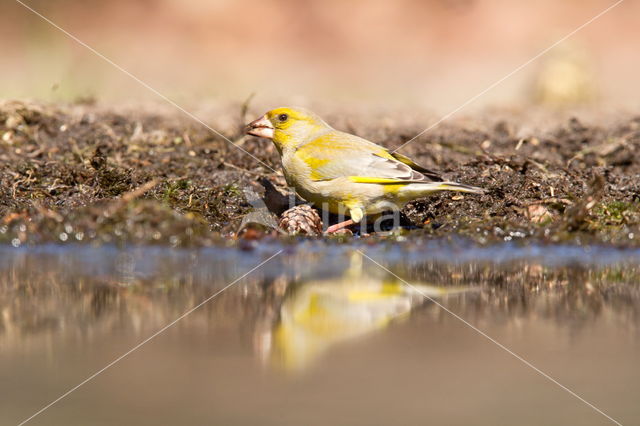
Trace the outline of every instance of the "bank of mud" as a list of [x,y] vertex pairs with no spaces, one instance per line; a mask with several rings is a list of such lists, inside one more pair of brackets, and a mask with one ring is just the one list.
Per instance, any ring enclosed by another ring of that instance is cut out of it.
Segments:
[[[18,245],[50,242],[147,243],[178,246],[211,244],[235,240],[244,218],[255,209],[247,199],[247,188],[261,195],[264,189],[259,180],[265,178],[284,191],[277,153],[268,141],[242,137],[242,125],[261,112],[240,104],[213,108],[202,118],[243,150],[180,112],[165,109],[108,107],[89,103],[57,105],[5,100],[0,103],[0,242]],[[613,244],[617,246],[639,246],[640,232],[640,115],[625,114],[612,118],[559,118],[553,111],[537,113],[535,127],[524,113],[468,116],[443,122],[400,150],[422,165],[440,172],[448,179],[487,188],[486,195],[470,195],[445,192],[412,202],[403,211],[413,228],[392,234],[410,238],[467,237],[479,243],[521,239],[554,242]],[[394,149],[417,134],[429,123],[376,116],[357,111],[337,111],[326,116],[328,123]],[[254,229],[240,238],[281,237],[268,229]],[[387,234],[368,238],[389,238]]]

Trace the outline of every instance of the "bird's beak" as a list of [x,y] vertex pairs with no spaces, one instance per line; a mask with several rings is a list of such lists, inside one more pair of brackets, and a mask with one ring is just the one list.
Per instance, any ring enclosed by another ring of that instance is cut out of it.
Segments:
[[274,138],[274,132],[275,128],[268,119],[266,115],[265,115],[260,118],[249,123],[246,128],[245,132],[249,135],[270,139]]

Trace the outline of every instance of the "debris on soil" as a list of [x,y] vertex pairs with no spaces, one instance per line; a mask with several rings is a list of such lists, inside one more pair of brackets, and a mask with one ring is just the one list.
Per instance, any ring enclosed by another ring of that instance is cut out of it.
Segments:
[[[217,134],[177,113],[152,108],[118,109],[92,104],[53,105],[18,101],[4,101],[0,105],[0,242],[16,245],[50,242],[134,243],[180,245],[220,243],[236,236],[241,223],[256,222],[248,215],[259,210],[246,195],[250,189],[276,217],[302,199],[291,204],[273,145],[261,139],[240,137],[241,116],[249,116],[246,103],[233,108],[219,106],[230,114],[212,114],[212,126],[243,147],[241,151]],[[400,150],[425,167],[441,171],[449,179],[488,189],[484,195],[465,195],[443,192],[409,203],[401,213],[417,227],[408,234],[423,238],[463,235],[481,243],[529,238],[552,242],[601,243],[638,247],[640,234],[640,116],[629,115],[589,120],[574,118],[561,119],[555,112],[543,112],[535,125],[527,114],[507,113],[490,118],[479,116],[445,121]],[[373,120],[370,114],[337,114],[324,116],[337,128],[348,130],[394,149],[423,130],[425,122],[401,120]],[[269,229],[255,235],[275,235]],[[370,123],[385,123],[376,128]]]
[[532,223],[541,224],[553,220],[553,216],[550,212],[549,209],[542,204],[536,203],[537,204],[532,204],[527,207],[527,214],[529,218]]

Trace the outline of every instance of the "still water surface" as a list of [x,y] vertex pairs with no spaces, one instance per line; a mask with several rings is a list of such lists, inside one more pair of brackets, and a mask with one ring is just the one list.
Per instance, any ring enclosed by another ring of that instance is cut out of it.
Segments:
[[[292,246],[265,245],[251,250],[221,248],[178,250],[155,248],[74,247],[0,248],[0,424],[17,424],[213,295],[219,294],[33,419],[27,424],[58,425],[224,424],[303,425],[346,424],[532,424],[613,424],[610,420],[482,335],[481,331],[623,424],[640,424],[640,252],[599,248],[527,246],[468,247],[463,243],[425,243],[398,245],[327,245],[311,242]],[[225,290],[219,291],[279,251],[278,255]]]

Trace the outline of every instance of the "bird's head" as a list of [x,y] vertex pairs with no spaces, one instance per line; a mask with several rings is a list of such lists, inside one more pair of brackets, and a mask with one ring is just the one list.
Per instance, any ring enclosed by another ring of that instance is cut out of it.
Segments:
[[287,147],[296,147],[310,140],[331,129],[326,123],[312,112],[299,108],[281,107],[269,111],[258,119],[250,123],[246,127],[246,133],[254,136],[272,139],[277,148],[281,151]]

